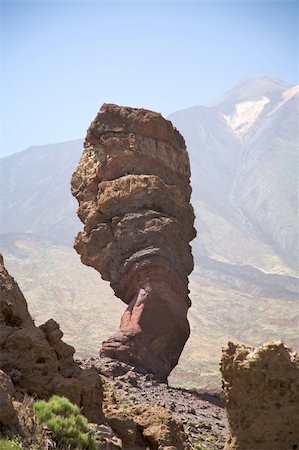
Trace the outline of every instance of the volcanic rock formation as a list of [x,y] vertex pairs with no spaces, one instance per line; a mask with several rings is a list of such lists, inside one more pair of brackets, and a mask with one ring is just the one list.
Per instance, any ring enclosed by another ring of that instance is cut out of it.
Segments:
[[0,254],[0,346],[1,350],[0,369],[8,375],[12,381],[17,394],[27,393],[42,398],[47,398],[54,394],[65,396],[82,408],[83,412],[90,421],[97,422],[103,421],[102,408],[102,386],[99,380],[97,373],[94,369],[84,370],[73,360],[74,348],[64,343],[61,339],[63,335],[57,323],[51,319],[39,327],[36,327],[29,313],[26,301],[16,282],[5,269],[2,256]]
[[228,415],[230,433],[224,450],[234,450],[238,449],[247,450],[290,450],[299,448],[299,355],[287,348],[282,342],[265,344],[257,349],[231,343],[223,350],[221,368],[223,379],[224,400]]
[[4,372],[0,369],[0,433],[9,432],[18,432],[18,421],[16,413],[13,406],[12,395],[13,397],[14,389],[13,384],[9,376]]
[[190,303],[188,287],[188,276],[193,268],[193,260],[189,243],[195,236],[193,208],[190,204],[190,164],[184,140],[177,130],[159,114],[151,111],[104,104],[88,130],[84,145],[84,151],[79,164],[72,178],[72,192],[79,202],[78,214],[84,225],[84,230],[78,234],[74,247],[80,255],[82,262],[97,269],[105,280],[109,280],[115,294],[129,306],[121,319],[120,331],[102,344],[101,355],[122,361],[134,366],[137,370],[153,373],[159,380],[165,380],[177,363],[190,332],[187,314]]
[[170,450],[190,450],[183,424],[162,407],[151,407],[143,405],[137,405],[126,409],[111,406],[105,410],[105,417],[112,428],[120,437],[125,448],[132,450],[157,449]]

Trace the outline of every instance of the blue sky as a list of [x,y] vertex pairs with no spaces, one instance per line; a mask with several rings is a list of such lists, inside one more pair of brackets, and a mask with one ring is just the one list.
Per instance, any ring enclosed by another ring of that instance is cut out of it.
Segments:
[[271,74],[292,84],[297,84],[298,3],[294,1],[199,1],[183,1],[159,0],[145,1],[80,1],[64,0],[6,1],[1,0],[1,72],[2,124],[1,154],[6,155],[22,150],[32,145],[52,143],[83,137],[89,124],[103,102],[109,102],[152,109],[160,112],[164,115],[197,104],[204,104],[229,89],[244,77]]

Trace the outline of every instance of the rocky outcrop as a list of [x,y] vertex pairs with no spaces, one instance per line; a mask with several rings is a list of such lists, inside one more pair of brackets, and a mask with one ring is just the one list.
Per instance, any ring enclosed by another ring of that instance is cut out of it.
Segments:
[[13,406],[13,401],[14,387],[12,382],[9,376],[4,372],[0,369],[0,433],[11,433],[18,432],[19,425],[17,416],[15,410]]
[[53,319],[49,320],[43,325],[36,327],[28,311],[27,303],[15,280],[11,277],[5,268],[1,256],[0,263],[0,346],[1,350],[0,369],[10,376],[17,394],[25,393],[37,396],[41,398],[47,398],[54,394],[63,395],[81,407],[84,413],[90,421],[99,422],[103,421],[102,408],[102,387],[96,371],[92,369],[85,371],[73,360],[74,348],[64,343],[61,339],[63,335],[57,323]]
[[[184,440],[185,444],[195,449],[200,442],[206,449],[223,448],[226,434],[227,423],[225,410],[222,408],[220,398],[202,394],[193,389],[189,390],[171,387],[166,383],[159,383],[152,374],[142,374],[137,372],[131,367],[118,361],[105,358],[92,358],[81,359],[82,367],[96,367],[100,376],[104,381],[105,389],[104,393],[103,406],[104,415],[108,418],[112,411],[113,417],[117,417],[116,409],[131,411],[131,406],[148,406],[148,420],[153,424],[157,419],[150,414],[156,415],[157,406],[159,411],[171,413],[172,418],[184,424],[185,433]],[[169,422],[172,428],[173,423],[171,418]],[[176,431],[182,428],[177,426]],[[116,428],[119,425],[116,420]]]
[[230,433],[224,450],[285,450],[299,449],[299,355],[287,348],[282,342],[265,344],[258,349],[230,343],[223,350],[221,366],[225,404],[227,410],[230,429]]
[[116,295],[129,306],[122,317],[119,332],[102,344],[101,355],[125,362],[144,372],[152,373],[161,380],[165,380],[177,363],[190,331],[187,316],[190,301],[188,295],[188,276],[193,268],[193,260],[189,243],[195,236],[193,208],[190,204],[190,168],[184,140],[172,124],[157,113],[145,110],[104,104],[88,130],[81,159],[72,179],[72,192],[79,202],[78,214],[85,227],[76,238],[75,247],[83,262],[99,271],[104,279],[109,281]]
[[112,428],[122,440],[123,448],[127,450],[143,450],[147,449],[152,450],[160,448],[166,450],[190,450],[190,446],[187,442],[187,435],[185,434],[183,424],[174,417],[162,407],[151,407],[143,405],[138,405],[127,409],[110,407],[104,412],[109,424]]

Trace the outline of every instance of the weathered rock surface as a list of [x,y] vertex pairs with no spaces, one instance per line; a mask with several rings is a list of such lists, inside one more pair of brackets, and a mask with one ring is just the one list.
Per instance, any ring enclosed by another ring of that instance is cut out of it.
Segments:
[[51,319],[39,327],[36,327],[28,311],[27,303],[15,280],[9,274],[5,268],[1,256],[0,261],[0,369],[10,377],[18,394],[23,393],[34,394],[41,398],[47,398],[54,394],[63,395],[81,407],[84,413],[90,421],[99,422],[103,421],[102,408],[102,387],[96,371],[92,369],[86,371],[81,369],[79,365],[73,360],[74,348],[64,343],[61,339],[63,335],[57,323]]
[[167,450],[188,450],[191,448],[187,442],[187,435],[185,434],[183,425],[162,407],[152,407],[141,405],[125,409],[116,407],[112,407],[105,410],[105,415],[110,425],[121,439],[124,450],[144,450],[148,449],[152,450],[160,448]]
[[104,104],[88,130],[84,145],[85,149],[72,179],[72,192],[79,202],[78,214],[84,225],[84,229],[76,238],[75,247],[83,262],[99,271],[104,279],[109,281],[116,295],[129,305],[122,318],[119,332],[102,344],[101,355],[122,361],[134,366],[140,371],[153,373],[159,380],[165,380],[176,364],[190,332],[186,313],[190,305],[188,286],[188,276],[193,268],[193,260],[189,243],[195,236],[193,208],[190,204],[190,166],[184,140],[172,124],[157,113],[145,110]]
[[[195,390],[189,390],[171,387],[165,383],[159,383],[152,374],[141,374],[135,371],[133,367],[121,362],[107,358],[85,358],[80,361],[83,367],[96,367],[105,384],[103,404],[104,415],[108,409],[125,409],[128,413],[130,406],[148,406],[149,420],[155,421],[149,414],[157,407],[164,409],[183,424],[187,440],[184,436],[185,442],[193,449],[198,448],[200,443],[205,450],[214,450],[223,448],[227,431],[227,422],[225,409],[221,405],[221,401],[219,397],[201,394]],[[124,425],[116,423],[116,427]],[[107,417],[111,416],[109,411]]]
[[265,344],[257,349],[231,343],[223,350],[221,366],[225,404],[227,410],[230,429],[230,433],[224,450],[233,450],[237,449],[248,450],[290,450],[299,448],[299,355],[284,346],[281,342]]
[[0,432],[14,432],[18,431],[18,419],[15,410],[13,406],[13,402],[12,398],[14,391],[14,387],[12,382],[9,376],[4,372],[0,369]]

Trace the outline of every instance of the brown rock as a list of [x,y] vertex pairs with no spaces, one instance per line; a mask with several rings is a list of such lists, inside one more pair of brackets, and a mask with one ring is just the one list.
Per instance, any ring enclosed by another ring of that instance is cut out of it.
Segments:
[[112,429],[110,426],[102,424],[97,424],[89,423],[88,425],[89,429],[94,435],[95,436],[98,443],[99,448],[100,448],[104,450],[123,450],[122,441],[118,438],[117,438]]
[[0,370],[0,433],[3,432],[7,433],[8,432],[14,433],[14,432],[18,431],[19,424],[18,423],[18,419],[15,410],[13,406],[12,398],[14,391],[14,387],[10,378],[6,373]]
[[84,229],[76,238],[75,247],[81,258],[82,262],[93,267],[101,273],[103,279],[109,280],[116,295],[129,305],[122,318],[119,332],[103,344],[100,355],[122,361],[133,366],[140,371],[153,373],[158,379],[165,381],[177,362],[190,332],[187,317],[190,301],[188,295],[188,276],[193,268],[193,260],[189,243],[195,236],[193,208],[190,204],[190,168],[184,140],[171,123],[156,112],[104,104],[87,132],[84,151],[79,164],[72,178],[72,192],[79,202],[78,214],[84,225]]
[[8,274],[5,268],[2,255],[0,255],[0,321],[5,323],[8,327],[12,328],[19,327],[23,325],[33,325],[33,321],[29,313],[26,301],[23,295],[14,279]]
[[111,408],[105,411],[106,418],[114,431],[121,439],[123,444],[124,449],[138,450],[139,449],[165,449],[170,448],[173,450],[189,450],[190,448],[187,442],[187,436],[184,431],[183,425],[162,407],[152,407],[141,405],[126,409],[116,408]]
[[283,450],[299,448],[299,355],[287,348],[282,342],[265,344],[257,349],[231,343],[223,350],[221,366],[225,404],[227,410],[230,429],[230,433],[224,450],[240,449],[245,450]]
[[104,421],[102,411],[102,387],[95,369],[82,370],[73,358],[74,348],[64,343],[61,339],[63,335],[57,323],[53,319],[49,320],[43,325],[36,327],[28,311],[27,303],[16,282],[8,273],[3,264],[4,259],[0,258],[0,287],[1,291],[0,304],[0,346],[1,350],[0,369],[10,376],[17,392],[22,393],[34,394],[41,398],[47,398],[54,394],[64,396],[83,408],[83,412],[90,421],[97,422]]

